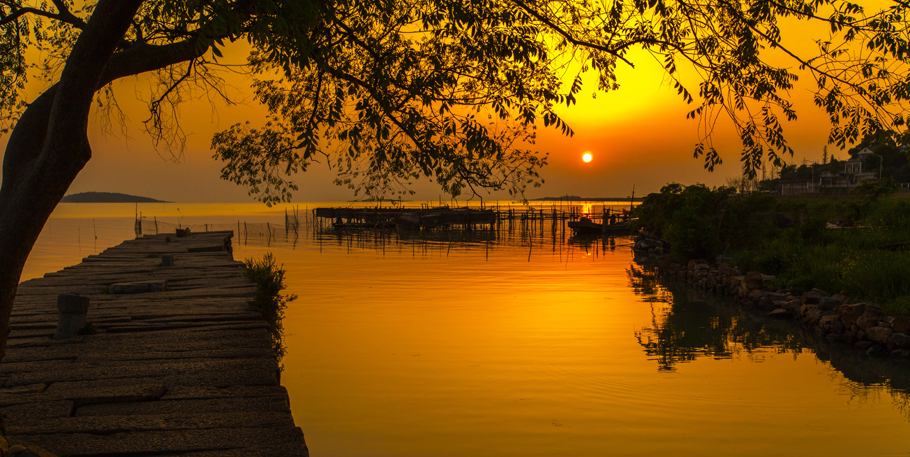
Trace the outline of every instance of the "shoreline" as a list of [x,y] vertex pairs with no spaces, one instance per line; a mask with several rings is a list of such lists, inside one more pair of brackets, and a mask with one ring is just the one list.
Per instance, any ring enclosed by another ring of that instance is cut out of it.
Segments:
[[871,302],[855,302],[845,295],[837,294],[833,295],[819,289],[813,289],[800,295],[793,295],[789,289],[779,289],[773,286],[775,277],[755,271],[743,271],[730,263],[732,259],[720,255],[713,266],[703,259],[692,259],[686,265],[672,261],[662,253],[664,241],[640,235],[635,238],[634,252],[641,254],[655,256],[659,275],[682,281],[696,289],[730,297],[745,307],[773,318],[796,320],[803,329],[832,344],[839,345],[870,356],[890,356],[895,360],[910,361],[910,318],[903,316],[887,316],[879,305]]

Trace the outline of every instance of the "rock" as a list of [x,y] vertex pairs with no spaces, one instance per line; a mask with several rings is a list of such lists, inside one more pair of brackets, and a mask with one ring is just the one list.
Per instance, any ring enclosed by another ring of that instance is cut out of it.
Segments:
[[822,316],[822,312],[818,309],[817,305],[804,305],[807,310],[803,315],[802,322],[806,324],[807,326],[812,327],[816,326]]
[[870,340],[880,344],[886,344],[888,341],[888,337],[893,333],[892,329],[884,327],[877,326],[871,328],[867,330],[867,336]]
[[837,342],[841,340],[840,336],[833,333],[830,333],[825,336],[825,338],[829,343],[833,343]]
[[866,351],[867,355],[872,356],[880,356],[884,355],[888,353],[883,345],[879,344],[875,344]]
[[828,293],[820,289],[814,288],[809,292],[813,292],[818,294],[822,297],[829,297],[832,296]]
[[863,315],[864,317],[873,318],[881,320],[885,315],[880,306],[876,304],[867,304],[864,311]]
[[161,265],[164,266],[173,266],[174,264],[174,256],[172,255],[162,255],[161,258]]
[[831,328],[831,332],[839,335],[844,333],[846,327],[842,321],[838,319],[834,323]]
[[904,349],[898,349],[891,351],[890,355],[893,357],[900,358],[910,358],[910,350]]
[[832,329],[835,322],[839,322],[839,316],[832,314],[821,317],[817,326],[822,330],[827,333],[832,332]]
[[867,350],[876,344],[876,343],[866,340],[864,341],[859,341],[854,344],[854,348],[858,350],[866,351]]
[[896,345],[901,348],[906,349],[910,348],[910,335],[903,333],[895,332],[890,335],[891,341]]
[[868,332],[868,330],[874,327],[878,326],[879,318],[868,317],[864,315],[856,320],[856,325],[862,329]]
[[890,323],[892,327],[896,333],[906,333],[910,334],[910,321],[907,317],[901,316],[897,316],[892,319]]
[[56,331],[54,338],[57,339],[69,338],[77,335],[80,330],[86,325],[86,317],[90,302],[89,298],[73,294],[62,294],[58,295],[57,306],[59,313],[59,318]]
[[818,305],[823,295],[815,291],[818,289],[814,289],[810,291],[803,294],[801,298],[803,304],[808,305]]
[[702,266],[704,266],[704,268],[708,268],[708,264],[706,260],[702,259],[694,259],[689,261],[688,265],[688,269],[696,269]]
[[779,308],[774,310],[767,314],[771,317],[778,318],[787,318],[791,315],[790,311],[782,308]]
[[746,273],[744,278],[745,280],[744,285],[750,289],[755,289],[762,288],[763,284],[762,279],[762,273],[755,271],[750,271]]
[[819,308],[825,311],[834,310],[838,306],[842,304],[840,300],[836,298],[832,297],[822,297],[819,302]]
[[794,298],[792,299],[788,299],[785,308],[790,310],[792,314],[797,316],[800,314],[802,305],[800,298]]
[[865,303],[859,303],[855,304],[845,305],[834,311],[841,315],[842,320],[844,321],[845,325],[850,326],[856,323],[857,319],[864,314],[866,305]]

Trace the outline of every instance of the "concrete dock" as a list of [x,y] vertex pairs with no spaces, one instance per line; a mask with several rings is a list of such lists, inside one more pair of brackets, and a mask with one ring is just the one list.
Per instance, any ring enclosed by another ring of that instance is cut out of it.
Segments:
[[[231,253],[231,232],[210,232],[181,237],[166,235],[145,236],[108,249],[74,266],[20,284],[14,308],[7,353],[0,366],[0,408],[10,443],[38,445],[60,456],[146,456],[150,455],[237,456],[307,456],[303,433],[293,422],[286,389],[279,384],[280,373],[267,327],[260,313],[249,305],[256,287],[243,277],[242,263],[234,260]],[[87,320],[95,325],[99,333],[54,339],[59,317],[57,302],[58,294],[79,294],[90,298]],[[151,283],[150,291],[120,294],[114,284]],[[162,266],[162,256],[173,255],[173,266]],[[166,280],[166,290],[155,290]]]

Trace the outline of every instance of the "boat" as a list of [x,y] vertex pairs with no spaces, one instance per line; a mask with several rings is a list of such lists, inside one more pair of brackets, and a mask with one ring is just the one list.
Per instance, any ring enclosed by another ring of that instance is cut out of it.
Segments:
[[614,235],[625,234],[629,232],[631,219],[627,219],[616,222],[612,224],[601,224],[593,222],[589,217],[583,217],[576,221],[570,221],[567,225],[574,231],[575,235]]
[[603,233],[603,224],[596,223],[587,217],[582,217],[576,221],[570,221],[566,224],[573,230],[576,235],[599,235]]

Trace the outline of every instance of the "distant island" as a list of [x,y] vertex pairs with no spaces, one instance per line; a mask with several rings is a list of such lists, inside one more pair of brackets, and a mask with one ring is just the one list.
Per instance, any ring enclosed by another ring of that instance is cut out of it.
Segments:
[[[553,197],[545,197],[533,199],[529,201],[621,201],[630,200],[630,196],[622,197],[582,197],[574,195],[563,195],[565,196]],[[634,200],[638,202],[642,201],[642,197],[635,197]]]
[[84,192],[65,196],[61,199],[61,203],[168,203],[166,202],[150,198],[119,193],[103,192]]

